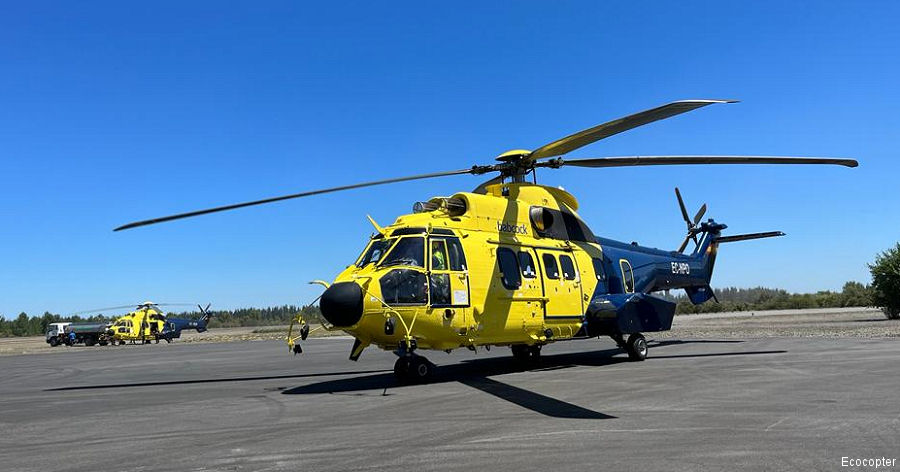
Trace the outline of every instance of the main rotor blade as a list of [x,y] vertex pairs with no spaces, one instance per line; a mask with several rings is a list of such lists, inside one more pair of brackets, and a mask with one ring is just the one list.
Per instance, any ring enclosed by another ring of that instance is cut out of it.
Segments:
[[691,225],[691,222],[687,211],[678,187],[675,187],[675,191],[679,206],[684,220],[688,225],[689,229]]
[[320,194],[392,183],[455,175],[476,173],[475,169],[470,168],[451,171],[440,172],[388,179],[316,190],[259,200],[211,208],[140,221],[131,223],[117,227],[113,231],[118,231],[148,225],[207,214],[286,200]]
[[563,138],[545,145],[531,152],[528,157],[533,160],[563,155],[571,151],[622,132],[660,120],[697,109],[711,104],[724,103],[733,103],[737,100],[710,100],[685,100],[672,102],[655,108],[643,111],[598,125]]
[[629,157],[617,157],[570,159],[559,158],[535,164],[535,167],[550,167],[557,168],[563,166],[591,167],[598,168],[640,166],[669,165],[725,164],[821,164],[840,165],[848,167],[858,167],[858,162],[852,159],[807,157],[753,156],[633,156]]

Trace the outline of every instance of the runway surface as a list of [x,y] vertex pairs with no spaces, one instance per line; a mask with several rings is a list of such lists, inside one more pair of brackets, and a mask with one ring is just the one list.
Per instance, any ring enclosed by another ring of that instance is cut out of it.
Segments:
[[523,368],[501,347],[489,352],[426,353],[440,368],[432,384],[397,387],[392,376],[393,354],[369,348],[357,363],[347,361],[351,339],[309,339],[303,355],[294,357],[278,342],[73,348],[66,354],[0,357],[0,469],[14,471],[81,470],[305,470],[488,470],[493,471],[634,469],[681,471],[722,470],[842,470],[841,457],[900,457],[900,340],[844,338],[771,338],[739,340],[664,340],[652,344],[647,362],[632,363],[608,340],[586,340],[547,346],[540,366]]

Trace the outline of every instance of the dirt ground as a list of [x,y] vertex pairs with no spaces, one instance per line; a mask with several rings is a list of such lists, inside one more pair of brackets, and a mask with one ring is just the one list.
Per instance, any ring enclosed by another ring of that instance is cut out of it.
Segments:
[[[652,333],[652,338],[753,338],[776,337],[848,337],[875,338],[900,337],[900,320],[887,320],[880,310],[864,308],[789,310],[682,315],[676,317],[671,331]],[[284,339],[287,327],[279,331],[277,327],[243,327],[239,328],[216,328],[204,333],[186,332],[174,343],[214,343]],[[41,353],[63,353],[70,349],[64,346],[53,348],[49,347],[42,336],[17,338],[0,338],[0,355],[11,355]],[[339,335],[344,333],[332,333],[314,329],[310,336]]]

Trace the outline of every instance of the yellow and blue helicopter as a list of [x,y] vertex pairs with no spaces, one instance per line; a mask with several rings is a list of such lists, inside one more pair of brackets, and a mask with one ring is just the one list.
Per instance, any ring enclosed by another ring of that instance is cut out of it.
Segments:
[[163,340],[170,344],[171,340],[181,338],[181,332],[186,329],[193,329],[200,333],[207,331],[207,326],[211,315],[209,311],[210,303],[205,308],[197,304],[202,316],[198,319],[186,319],[169,317],[161,310],[160,306],[184,306],[188,304],[158,304],[150,301],[146,301],[136,306],[132,305],[105,308],[90,311],[106,311],[119,309],[134,308],[133,310],[117,318],[110,325],[108,330],[113,343],[122,345],[128,342],[144,344]]
[[[757,156],[640,156],[567,159],[560,157],[578,148],[640,126],[714,104],[730,103],[734,100],[680,100],[595,126],[532,150],[512,150],[499,155],[495,164],[340,186],[190,212],[126,224],[115,231],[211,213],[325,193],[413,180],[465,174],[498,174],[472,191],[415,203],[412,213],[401,216],[384,228],[369,218],[376,231],[357,260],[338,275],[333,283],[319,282],[326,287],[319,304],[328,329],[341,330],[355,337],[349,358],[355,361],[369,344],[397,353],[394,371],[400,381],[422,381],[431,375],[435,366],[418,352],[508,345],[517,359],[537,360],[542,346],[554,342],[588,337],[609,336],[636,361],[645,360],[649,349],[642,333],[670,330],[676,304],[653,293],[683,288],[693,303],[700,304],[714,297],[710,282],[719,246],[724,243],[785,235],[779,231],[723,236],[726,226],[711,219],[701,221],[707,209],[705,203],[691,219],[677,188],[676,197],[688,231],[678,250],[663,250],[597,237],[578,215],[579,201],[565,190],[537,184],[536,170],[566,167],[601,168],[636,166],[730,164],[826,164],[856,167],[859,163],[851,159]],[[302,352],[298,341],[306,338],[310,326],[299,316],[300,334],[288,333],[288,345],[295,353]],[[693,240],[694,249],[684,253]]]

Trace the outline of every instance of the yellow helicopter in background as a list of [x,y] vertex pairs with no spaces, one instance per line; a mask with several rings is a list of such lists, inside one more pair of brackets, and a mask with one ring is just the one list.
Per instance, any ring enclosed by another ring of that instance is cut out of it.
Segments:
[[[164,340],[169,343],[174,339],[180,338],[183,329],[194,329],[198,332],[205,332],[211,315],[209,311],[210,303],[205,308],[197,304],[202,316],[198,319],[186,319],[167,317],[158,304],[149,301],[145,301],[135,307],[133,311],[119,317],[108,327],[112,332],[113,342],[122,345],[128,342],[144,344]],[[168,304],[172,305],[184,305],[182,304]],[[131,306],[113,308],[126,308]]]
[[[531,361],[538,359],[542,346],[559,341],[609,335],[634,360],[645,360],[649,350],[643,333],[670,330],[676,304],[652,293],[682,288],[695,305],[715,297],[710,282],[719,245],[724,243],[785,235],[780,231],[723,236],[726,226],[711,219],[702,222],[706,205],[690,218],[678,188],[674,189],[688,233],[677,250],[662,250],[596,236],[578,215],[579,201],[563,189],[537,184],[536,170],[566,167],[599,168],[638,166],[723,164],[826,164],[856,167],[859,163],[851,159],[756,156],[641,156],[563,159],[563,155],[594,142],[649,123],[714,104],[729,103],[733,100],[687,100],[677,101],[595,126],[532,150],[511,150],[496,157],[497,163],[461,169],[354,184],[229,205],[136,222],[119,227],[115,231],[211,213],[325,193],[406,181],[466,174],[499,173],[473,190],[414,203],[412,214],[403,215],[384,228],[369,218],[375,229],[360,257],[330,283],[318,281],[326,288],[319,301],[326,329],[341,330],[355,337],[349,358],[355,361],[370,344],[397,353],[394,371],[400,381],[421,381],[428,378],[436,367],[418,352],[509,345],[515,358]],[[302,352],[298,341],[306,338],[310,326],[299,316],[300,334],[288,333],[288,345],[295,353]],[[616,196],[621,182],[615,182],[609,193]],[[684,252],[693,240],[693,250]]]

